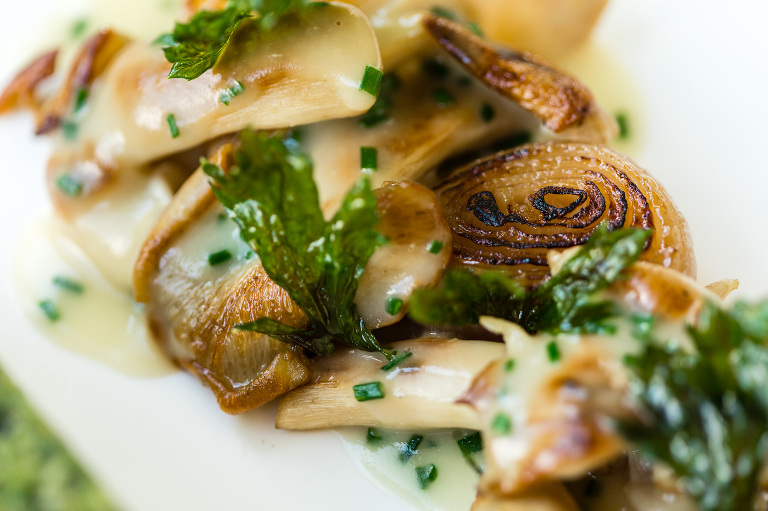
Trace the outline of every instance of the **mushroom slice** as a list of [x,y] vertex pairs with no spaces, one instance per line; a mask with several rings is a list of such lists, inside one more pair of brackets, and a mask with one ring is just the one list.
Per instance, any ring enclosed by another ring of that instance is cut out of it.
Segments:
[[365,271],[360,280],[355,302],[368,327],[374,329],[395,323],[401,319],[407,311],[410,297],[414,289],[436,284],[446,267],[450,258],[451,231],[443,215],[442,210],[433,192],[424,186],[413,183],[389,183],[375,191],[381,220],[376,228],[390,241],[376,249],[366,265]]
[[89,90],[94,80],[102,74],[113,59],[128,42],[127,38],[110,30],[102,30],[90,38],[79,50],[71,66],[63,85],[56,95],[51,98],[43,105],[41,114],[37,124],[36,134],[39,135],[48,133],[59,127],[64,119],[73,108],[73,104],[78,93]]
[[[378,170],[370,175],[373,186],[380,186],[389,181],[412,181],[425,182],[431,178],[431,171],[447,159],[494,143],[509,137],[535,128],[529,117],[515,105],[484,87],[472,83],[461,85],[461,78],[467,78],[463,70],[447,61],[446,70],[448,74],[444,79],[434,78],[424,67],[424,62],[434,55],[429,55],[392,70],[386,79],[393,84],[391,94],[382,91],[389,103],[386,118],[372,125],[367,124],[367,116],[343,119],[310,125],[301,129],[303,147],[313,160],[321,207],[328,214],[337,209],[344,194],[361,176],[359,147],[375,147],[378,155]],[[435,92],[446,92],[451,101],[440,103],[435,98]],[[484,105],[495,113],[492,119],[483,118],[481,111]]]
[[641,258],[695,277],[695,263],[690,232],[686,221],[666,191],[653,178],[622,155],[606,147],[585,144],[552,142],[545,144],[531,144],[478,162],[444,182],[436,190],[454,234],[454,261],[459,264],[501,269],[516,275],[533,286],[548,274],[547,251],[553,248],[560,249],[583,244],[601,222],[607,222],[610,228],[633,227],[653,229],[653,235]]
[[615,120],[600,109],[590,91],[578,80],[554,68],[533,54],[506,49],[496,50],[462,25],[442,17],[428,15],[423,18],[424,27],[440,45],[480,81],[521,106],[534,115],[553,132],[566,136],[570,139],[594,143],[607,143],[618,133]]
[[[492,332],[503,335],[507,346],[505,357],[490,364],[475,380],[462,401],[472,405],[481,418],[487,468],[481,479],[481,491],[501,495],[514,495],[532,486],[553,480],[573,479],[602,466],[619,456],[627,447],[611,426],[610,419],[634,420],[637,416],[628,398],[628,373],[622,361],[626,355],[635,354],[642,350],[644,344],[632,335],[629,320],[617,320],[617,333],[609,335],[559,335],[554,342],[549,334],[529,335],[518,325],[499,319],[481,318],[481,324]],[[690,343],[686,326],[694,323],[703,301],[721,302],[715,295],[679,272],[653,264],[638,261],[629,271],[627,279],[614,282],[607,292],[609,299],[632,313],[653,314],[657,319],[657,327],[670,342],[686,346]]]
[[[369,109],[375,100],[374,96],[359,88],[367,67],[382,68],[375,36],[366,17],[357,8],[344,4],[331,2],[317,5],[300,17],[280,24],[266,34],[253,29],[255,21],[249,18],[241,23],[215,67],[194,80],[167,79],[171,65],[158,46],[147,43],[131,43],[124,48],[101,79],[94,86],[89,100],[90,108],[80,123],[77,139],[62,149],[77,153],[94,152],[103,167],[135,166],[195,147],[214,137],[238,131],[248,126],[257,129],[282,128],[360,114]],[[226,104],[220,100],[221,95],[239,82],[244,91]],[[169,129],[169,115],[173,115],[179,133]]]
[[[478,429],[478,415],[472,408],[456,402],[468,389],[472,381],[489,363],[503,355],[504,345],[496,342],[429,339],[419,339],[393,343],[392,348],[401,351],[409,351],[413,354],[387,373],[381,367],[387,362],[382,357],[361,352],[357,350],[338,351],[334,356],[316,360],[318,376],[311,384],[288,393],[280,402],[276,423],[277,428],[292,429],[312,429],[359,425],[406,429],[455,427]],[[362,402],[355,401],[353,385],[381,380],[386,398]]]
[[[182,187],[142,248],[135,270],[136,301],[145,302],[151,333],[169,358],[196,375],[212,389],[222,410],[229,413],[240,413],[261,405],[290,390],[311,380],[312,374],[310,363],[300,349],[258,333],[236,330],[236,325],[267,317],[298,328],[305,327],[307,320],[285,291],[270,280],[258,260],[250,257],[247,246],[239,239],[239,232],[234,224],[219,217],[224,212],[217,202],[203,173],[198,170]],[[232,145],[224,145],[213,160],[221,165],[228,166]]]
[[5,113],[19,107],[26,107],[36,109],[40,106],[35,98],[35,89],[41,81],[53,74],[55,67],[55,62],[58,54],[58,50],[53,50],[42,55],[36,59],[16,75],[6,88],[0,94],[0,113]]

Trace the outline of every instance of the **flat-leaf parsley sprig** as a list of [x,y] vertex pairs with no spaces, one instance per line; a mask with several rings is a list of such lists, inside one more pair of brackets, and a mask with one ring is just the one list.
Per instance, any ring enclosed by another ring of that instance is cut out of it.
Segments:
[[694,350],[659,342],[652,333],[640,354],[625,358],[631,373],[631,393],[640,410],[638,421],[623,421],[619,427],[622,434],[648,456],[669,465],[688,491],[697,500],[702,511],[735,511],[753,508],[759,477],[768,457],[768,301],[753,305],[738,303],[730,312],[710,303],[705,304],[695,325],[687,328]]
[[462,325],[477,324],[480,316],[493,316],[517,323],[531,333],[539,331],[583,333],[597,333],[611,328],[605,322],[617,313],[611,301],[595,300],[596,294],[621,277],[623,271],[640,258],[651,231],[628,228],[611,231],[603,223],[574,256],[566,262],[559,272],[536,288],[528,291],[513,278],[500,272],[472,272],[468,270],[452,270],[447,273],[441,286],[437,288],[417,290],[412,297],[410,316],[420,323]]
[[333,351],[334,342],[340,342],[368,351],[379,351],[391,359],[394,354],[381,346],[363,321],[354,303],[357,288],[366,264],[376,247],[383,243],[382,237],[375,227],[378,221],[376,200],[367,177],[363,177],[346,195],[339,210],[328,223],[322,216],[310,160],[300,150],[295,139],[246,130],[240,134],[241,146],[234,154],[235,165],[226,172],[213,163],[203,162],[203,170],[211,179],[214,192],[239,227],[243,238],[259,256],[267,275],[284,289],[310,320],[310,329],[302,330],[287,326],[266,317],[237,327],[242,330],[257,331],[283,341],[299,345],[315,353],[328,354]]
[[199,11],[187,23],[177,23],[171,33],[162,35],[155,40],[162,45],[167,60],[173,64],[168,78],[183,78],[189,80],[195,79],[214,66],[229,43],[235,31],[245,19],[254,17],[258,18],[252,26],[254,30],[268,31],[272,29],[282,17],[303,11],[309,4],[308,0],[230,0],[224,9],[213,11]]

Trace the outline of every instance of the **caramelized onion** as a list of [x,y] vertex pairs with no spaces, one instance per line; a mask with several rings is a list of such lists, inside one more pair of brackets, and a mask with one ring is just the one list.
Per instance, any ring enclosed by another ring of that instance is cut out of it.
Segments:
[[690,232],[687,223],[665,190],[650,176],[619,153],[601,146],[572,143],[528,144],[516,150],[499,154],[475,164],[438,186],[437,193],[453,231],[455,263],[499,268],[517,275],[533,286],[548,274],[546,254],[549,249],[561,249],[583,244],[599,224],[606,222],[611,230],[626,227],[653,229],[653,234],[642,257],[646,261],[674,269],[695,277],[695,263]]
[[5,89],[0,94],[0,113],[5,113],[19,107],[29,107],[35,109],[39,107],[35,98],[35,90],[38,84],[43,80],[53,74],[55,67],[55,62],[58,54],[58,50],[53,50],[42,55],[17,74]]

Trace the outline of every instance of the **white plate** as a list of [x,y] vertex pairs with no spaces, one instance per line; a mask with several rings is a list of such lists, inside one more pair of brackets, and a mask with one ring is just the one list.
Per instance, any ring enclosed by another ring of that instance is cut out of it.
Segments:
[[[47,141],[34,139],[29,116],[16,115],[0,120],[3,187],[0,214],[2,289],[0,296],[0,362],[43,415],[126,510],[148,510],[339,509],[407,509],[406,505],[358,473],[334,433],[294,434],[272,430],[273,407],[242,416],[233,418],[218,411],[211,394],[186,373],[151,379],[131,378],[62,348],[41,337],[22,316],[10,293],[10,250],[31,217],[46,204],[42,176],[48,149]],[[768,103],[765,99],[768,48],[767,5],[753,0],[715,1],[613,0],[596,33],[597,44],[612,56],[597,64],[605,69],[594,86],[609,108],[633,111],[633,134],[639,141],[628,148],[630,155],[664,184],[690,221],[698,256],[700,281],[708,282],[729,276],[741,279],[740,297],[756,298],[768,293],[768,269],[763,261],[768,248],[764,201],[768,183],[766,158]],[[25,2],[5,2],[0,20],[0,83],[6,83],[14,71],[30,54],[30,42],[49,24],[44,13],[59,21],[74,3],[67,0],[36,1],[34,12]],[[635,86],[625,87],[621,75],[629,76]]]

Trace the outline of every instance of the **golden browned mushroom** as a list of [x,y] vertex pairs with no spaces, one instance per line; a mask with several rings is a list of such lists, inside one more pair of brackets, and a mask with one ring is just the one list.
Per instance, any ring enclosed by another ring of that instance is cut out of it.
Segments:
[[[306,318],[283,289],[272,282],[258,262],[236,253],[233,261],[215,266],[207,255],[218,250],[219,256],[228,259],[221,250],[238,245],[230,237],[234,227],[219,220],[220,208],[203,173],[198,170],[181,188],[142,249],[135,269],[135,292],[137,301],[146,302],[149,325],[154,338],[169,358],[196,375],[210,386],[223,410],[229,413],[239,413],[256,407],[310,380],[312,376],[311,365],[300,349],[258,333],[236,330],[235,325],[267,317],[298,328],[305,326]],[[224,144],[212,160],[226,168],[230,163],[232,144]]]
[[78,52],[58,93],[44,103],[37,125],[36,134],[40,135],[48,133],[59,127],[66,116],[72,112],[77,94],[89,91],[94,80],[100,76],[122,48],[129,42],[127,38],[110,30],[102,30],[85,42]]
[[547,251],[554,248],[562,249],[584,243],[600,223],[607,222],[611,228],[634,227],[653,229],[653,235],[641,258],[695,277],[695,263],[690,232],[686,221],[665,190],[653,178],[622,155],[606,147],[574,143],[533,144],[483,160],[457,174],[438,187],[437,192],[454,234],[454,254],[456,263],[505,270],[532,284],[539,282],[548,274]]
[[423,24],[436,41],[481,82],[518,104],[534,115],[552,131],[573,140],[596,143],[607,143],[618,133],[615,120],[600,109],[590,91],[580,81],[554,68],[533,54],[507,49],[496,49],[487,43],[460,24],[442,17],[428,15],[423,18]]
[[[134,286],[136,300],[147,303],[147,314],[153,335],[170,358],[195,374],[212,388],[222,409],[230,413],[238,413],[258,406],[310,380],[314,369],[299,348],[255,332],[240,331],[234,326],[267,317],[298,329],[307,327],[307,320],[285,291],[271,280],[260,263],[239,238],[238,231],[226,217],[202,171],[197,170],[177,194],[141,250],[135,271]],[[377,190],[378,208],[383,233],[389,236],[391,243],[378,249],[367,265],[355,301],[368,326],[379,327],[398,321],[407,309],[407,302],[414,288],[434,284],[440,277],[448,261],[449,251],[444,249],[434,253],[429,251],[431,241],[450,243],[450,232],[433,192],[419,184],[399,183]],[[214,157],[216,163],[226,169],[231,165],[232,144],[224,141]],[[386,310],[387,296],[396,296],[404,303],[400,311]]]
[[26,107],[35,110],[39,108],[39,104],[35,97],[35,90],[39,83],[48,77],[52,75],[55,69],[55,62],[58,54],[58,50],[53,50],[42,55],[36,59],[25,68],[17,74],[0,95],[0,113],[4,113],[12,110],[18,107]]

